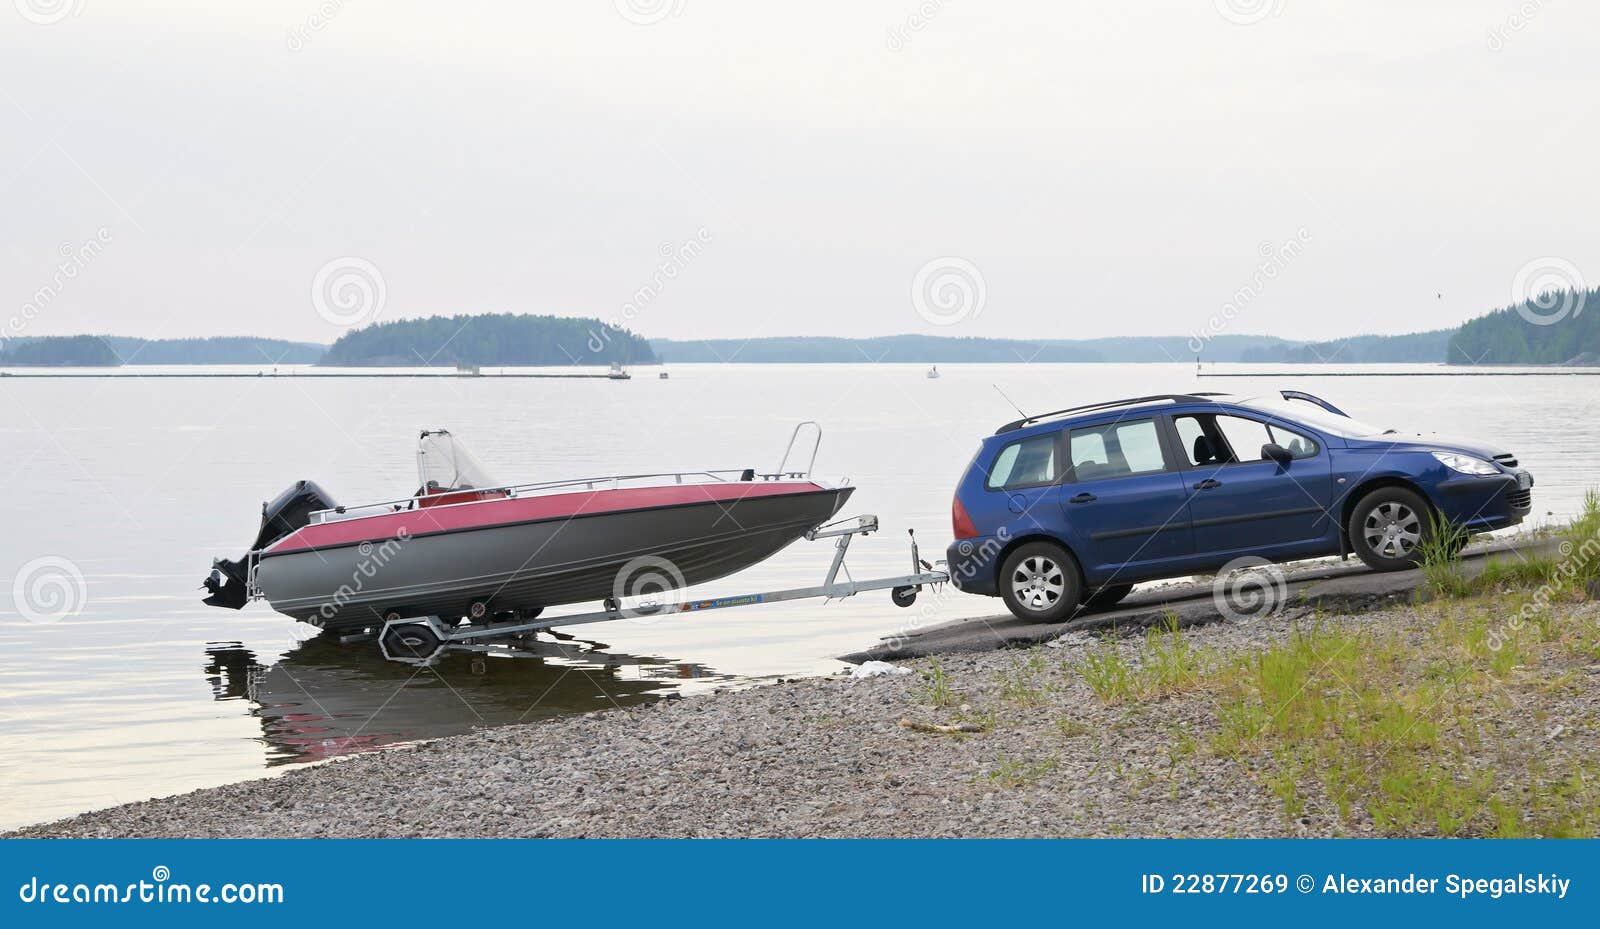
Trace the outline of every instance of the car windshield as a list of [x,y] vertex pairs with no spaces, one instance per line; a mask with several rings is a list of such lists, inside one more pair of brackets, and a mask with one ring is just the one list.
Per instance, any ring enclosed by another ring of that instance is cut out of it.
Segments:
[[1393,431],[1329,412],[1307,401],[1290,401],[1272,398],[1251,398],[1237,401],[1239,405],[1297,422],[1336,436],[1353,438],[1374,436]]
[[422,493],[435,493],[441,491],[491,488],[501,486],[487,472],[458,439],[445,430],[430,430],[422,433],[418,449],[418,464]]

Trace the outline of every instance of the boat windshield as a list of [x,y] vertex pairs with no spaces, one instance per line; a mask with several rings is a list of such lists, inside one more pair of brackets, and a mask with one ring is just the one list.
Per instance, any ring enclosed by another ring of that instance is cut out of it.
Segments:
[[418,449],[418,464],[422,495],[447,491],[491,488],[501,486],[482,466],[460,441],[446,430],[430,430],[422,433]]

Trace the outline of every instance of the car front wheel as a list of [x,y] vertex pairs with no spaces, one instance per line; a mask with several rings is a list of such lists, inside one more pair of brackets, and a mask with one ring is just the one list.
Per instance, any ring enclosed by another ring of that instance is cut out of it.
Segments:
[[1369,493],[1360,499],[1352,511],[1347,529],[1351,547],[1364,563],[1378,571],[1396,571],[1414,567],[1422,561],[1422,549],[1435,532],[1433,510],[1419,494],[1401,487],[1383,487]]
[[1002,564],[999,588],[1006,605],[1017,618],[1032,622],[1055,623],[1066,621],[1076,611],[1082,598],[1082,582],[1078,566],[1072,556],[1063,547],[1049,542],[1037,541],[1023,544],[1011,553]]

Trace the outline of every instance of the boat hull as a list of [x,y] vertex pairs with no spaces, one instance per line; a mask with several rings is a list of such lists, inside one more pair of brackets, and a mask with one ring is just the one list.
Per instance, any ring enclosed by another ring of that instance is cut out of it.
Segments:
[[474,600],[486,601],[489,611],[524,610],[624,596],[637,592],[630,585],[643,576],[653,585],[688,586],[722,578],[766,559],[838,513],[853,490],[805,485],[810,489],[630,509],[580,513],[502,524],[455,527],[435,532],[403,533],[335,545],[262,552],[258,557],[255,585],[277,611],[324,628],[372,626],[388,615],[460,617]]

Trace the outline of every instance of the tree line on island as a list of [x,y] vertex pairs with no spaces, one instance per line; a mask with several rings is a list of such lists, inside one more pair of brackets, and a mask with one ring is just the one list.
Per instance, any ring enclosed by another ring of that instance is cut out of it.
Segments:
[[649,342],[625,329],[611,327],[596,319],[540,315],[486,314],[389,321],[345,332],[333,344],[319,363],[340,366],[455,366],[462,363],[480,366],[546,366],[612,364],[656,364],[658,359]]
[[518,314],[459,315],[388,321],[345,332],[331,345],[245,337],[150,339],[114,336],[19,337],[0,342],[0,366],[104,366],[164,364],[382,366],[565,366],[674,363],[946,363],[1239,362],[1250,364],[1447,363],[1461,365],[1550,364],[1600,364],[1600,289],[1548,293],[1525,303],[1492,311],[1455,328],[1399,335],[1360,335],[1341,340],[1309,342],[1254,335],[1156,336],[1042,340],[906,335],[856,339],[832,337],[773,337],[749,339],[650,340],[592,318]]

